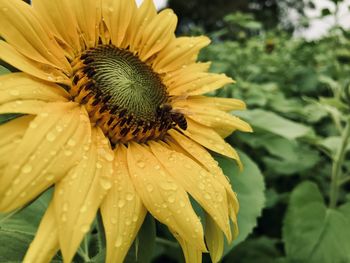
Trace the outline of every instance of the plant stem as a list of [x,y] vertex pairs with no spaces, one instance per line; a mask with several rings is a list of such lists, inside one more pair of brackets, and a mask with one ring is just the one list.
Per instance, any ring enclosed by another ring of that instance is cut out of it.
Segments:
[[343,164],[346,151],[346,147],[347,147],[350,135],[350,117],[348,120],[347,118],[346,126],[342,133],[342,141],[340,146],[333,161],[332,170],[331,184],[330,195],[330,200],[329,207],[331,208],[335,208],[337,204],[339,191],[339,185],[338,183],[341,178],[340,177],[342,172],[341,169]]

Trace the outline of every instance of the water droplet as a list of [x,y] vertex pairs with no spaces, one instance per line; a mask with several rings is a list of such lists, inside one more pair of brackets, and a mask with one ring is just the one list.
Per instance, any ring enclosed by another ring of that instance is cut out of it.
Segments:
[[70,150],[65,150],[64,152],[65,156],[70,156],[74,153]]
[[117,222],[117,219],[114,217],[111,218],[111,223],[114,224],[118,223]]
[[174,203],[175,201],[175,196],[171,195],[172,196],[169,196],[167,200],[168,200],[169,203]]
[[126,196],[126,200],[131,201],[134,199],[134,194],[130,193],[127,193]]
[[65,212],[68,211],[69,205],[66,201],[62,206],[62,210]]
[[18,90],[12,90],[8,93],[10,93],[10,95],[14,96],[18,96],[20,94]]
[[23,198],[27,195],[27,191],[26,193],[25,191],[21,193],[20,196],[22,198]]
[[211,197],[207,192],[204,196],[205,199],[210,200],[211,198]]
[[62,213],[61,217],[61,221],[64,222],[68,221],[67,220],[67,216],[66,213]]
[[204,190],[205,189],[205,185],[203,183],[199,183],[198,185],[199,189]]
[[33,120],[29,125],[30,128],[34,129],[38,127],[37,122],[36,124]]
[[67,145],[72,147],[76,145],[76,141],[73,139],[69,139],[67,143]]
[[13,192],[12,189],[10,189],[6,191],[5,196],[8,196],[12,195]]
[[26,164],[26,165],[22,167],[21,171],[23,172],[21,173],[27,174],[31,172],[32,170],[32,166],[28,164]]
[[88,232],[90,228],[88,224],[85,224],[81,226],[81,232],[86,233]]
[[84,205],[80,208],[80,213],[83,213],[87,211],[87,207],[88,206]]
[[106,160],[110,162],[112,162],[114,159],[114,155],[110,153],[106,153],[105,156]]
[[118,207],[120,208],[124,207],[125,203],[125,200],[119,200],[118,203]]
[[46,136],[47,141],[52,142],[56,139],[56,136],[51,132],[49,132]]
[[153,185],[149,184],[146,186],[148,192],[152,192],[154,189]]
[[46,112],[44,112],[39,114],[41,115],[39,116],[44,117],[48,117],[49,114]]
[[55,176],[52,174],[51,174],[47,176],[46,179],[47,181],[51,181],[54,180]]
[[97,169],[101,169],[102,168],[102,164],[98,162],[97,161],[96,166]]
[[101,178],[100,181],[100,185],[101,185],[103,189],[107,190],[111,188],[112,186],[112,184],[110,180],[106,178]]
[[2,11],[7,12],[8,10],[8,8],[4,7],[3,6]]
[[134,215],[132,219],[133,222],[136,222],[138,220],[138,216],[136,215]]
[[184,201],[180,201],[179,205],[180,203],[180,207],[183,207],[181,208],[185,207],[185,202]]
[[19,184],[20,180],[21,179],[17,178],[13,181],[13,185],[15,185]]
[[131,221],[127,219],[126,221],[125,219],[125,225],[127,225],[127,226],[131,225]]
[[160,165],[156,165],[155,168],[156,170],[160,170],[161,166],[160,168]]
[[116,240],[114,245],[115,245],[116,248],[119,248],[122,244],[122,237],[120,236],[118,236]]
[[162,189],[168,191],[173,190],[173,191],[177,190],[178,186],[175,184],[171,182],[162,182],[160,185]]

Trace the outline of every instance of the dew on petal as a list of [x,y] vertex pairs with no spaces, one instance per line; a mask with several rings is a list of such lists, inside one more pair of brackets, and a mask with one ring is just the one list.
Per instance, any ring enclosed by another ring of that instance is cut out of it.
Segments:
[[31,172],[32,170],[32,166],[28,164],[27,163],[24,167],[23,165],[21,172],[22,170],[22,173],[27,174]]

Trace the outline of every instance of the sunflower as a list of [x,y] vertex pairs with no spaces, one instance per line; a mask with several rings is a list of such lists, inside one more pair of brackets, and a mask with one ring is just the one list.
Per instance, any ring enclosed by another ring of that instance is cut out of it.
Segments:
[[[122,262],[148,212],[160,222],[166,225],[181,245],[187,262],[199,262],[203,253],[209,251],[214,262],[219,260],[223,252],[224,234],[229,242],[237,235],[237,222],[238,202],[230,184],[208,150],[236,160],[241,166],[237,152],[222,139],[236,130],[252,131],[248,124],[227,112],[245,108],[242,100],[207,97],[202,95],[233,82],[228,76],[208,72],[210,64],[197,62],[198,52],[210,42],[206,37],[176,37],[174,33],[177,22],[177,16],[169,9],[157,13],[152,0],[144,0],[139,7],[132,0],[33,0],[31,6],[19,0],[0,0],[0,59],[20,70],[0,77],[0,113],[20,113],[19,117],[0,126],[0,212],[8,212],[25,206],[49,187],[54,186],[53,197],[25,257],[24,262],[48,262],[60,249],[65,262],[71,262],[84,236],[89,230],[97,212],[101,213],[107,243],[106,262]],[[189,195],[205,210],[205,230],[192,207]]]

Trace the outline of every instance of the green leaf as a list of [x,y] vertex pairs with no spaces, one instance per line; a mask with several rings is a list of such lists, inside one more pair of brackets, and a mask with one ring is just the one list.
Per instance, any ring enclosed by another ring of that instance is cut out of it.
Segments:
[[302,124],[289,120],[278,115],[272,112],[257,109],[243,112],[239,112],[239,116],[246,120],[255,128],[261,129],[288,139],[294,139],[308,135],[313,133],[311,128]]
[[3,75],[10,73],[12,72],[5,67],[1,65],[0,66],[0,76]]
[[137,245],[137,262],[142,263],[147,263],[151,262],[153,255],[155,247],[156,232],[155,221],[153,217],[149,214],[146,217],[140,230],[137,237],[138,242]]
[[[334,157],[338,151],[342,144],[342,138],[339,136],[331,136],[329,137],[324,139],[317,142],[317,144],[323,147],[327,150],[330,155],[330,156]],[[346,152],[350,150],[350,143],[349,143],[346,148]]]
[[311,182],[304,182],[295,188],[292,193],[287,213],[284,221],[283,234],[287,257],[292,262],[306,262],[310,263],[329,262],[350,262],[350,202],[336,209],[331,209],[326,206],[317,185]]
[[240,205],[240,210],[238,215],[239,235],[237,239],[231,244],[225,248],[224,254],[228,253],[232,248],[247,238],[257,223],[257,219],[261,214],[265,201],[265,197],[264,190],[265,192],[264,178],[256,164],[246,155],[240,152],[239,154],[245,169],[241,172],[240,172],[235,162],[231,160],[215,155],[215,159],[218,161],[220,166],[223,170],[225,175],[229,177],[234,190],[237,194]]
[[5,230],[0,229],[0,262],[22,262],[24,256],[26,252],[33,237],[31,235],[27,235],[22,233],[10,232],[8,232]]
[[41,219],[47,207],[48,203],[51,198],[51,190],[48,190],[32,203],[18,212],[16,213],[4,214],[0,214],[0,262],[17,261],[21,262],[26,251],[36,232]]
[[259,262],[268,263],[274,263],[277,257],[281,257],[281,253],[278,251],[277,246],[278,240],[263,236],[259,238],[253,239],[249,239],[241,243],[231,251],[232,252],[225,257],[225,262],[231,262],[248,263],[257,262],[256,259],[259,259]]
[[17,118],[18,117],[23,115],[21,114],[0,114],[0,125],[12,120],[13,119]]

